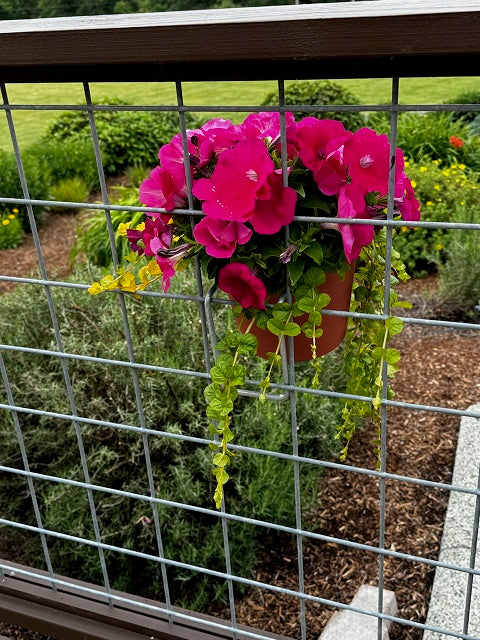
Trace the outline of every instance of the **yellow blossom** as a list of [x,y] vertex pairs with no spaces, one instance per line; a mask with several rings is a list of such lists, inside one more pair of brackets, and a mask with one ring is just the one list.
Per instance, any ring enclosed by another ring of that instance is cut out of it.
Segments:
[[7,217],[12,220],[16,219],[15,218],[15,215],[11,214]]
[[460,205],[463,206],[465,205],[465,201],[461,200],[463,201],[460,201]]
[[19,212],[20,211],[16,208],[13,208],[12,211],[14,214],[18,214]]
[[142,222],[138,224],[137,224],[135,228],[138,231],[144,231],[145,229],[145,224],[146,223]]
[[11,223],[10,222],[8,219],[4,219],[2,222],[3,225],[7,225]]
[[441,189],[440,185],[436,184],[435,183],[434,188],[435,190],[439,191]]
[[130,227],[131,223],[131,221],[130,221],[126,223],[120,223],[117,230],[117,234],[120,236],[125,236],[127,235],[127,231]]
[[401,229],[402,232],[407,232],[409,228],[405,226],[402,226]]
[[412,188],[414,188],[415,189],[417,185],[416,181],[415,180],[411,180],[411,184]]
[[433,204],[433,202],[431,201],[427,201],[426,204],[428,206],[432,206]]
[[428,171],[428,168],[425,166],[421,166],[420,168],[420,172],[424,173]]
[[435,246],[436,250],[438,251],[442,250],[443,246],[441,243],[437,243]]
[[463,164],[460,164],[458,165],[461,170],[464,171],[466,169],[466,165],[462,163]]

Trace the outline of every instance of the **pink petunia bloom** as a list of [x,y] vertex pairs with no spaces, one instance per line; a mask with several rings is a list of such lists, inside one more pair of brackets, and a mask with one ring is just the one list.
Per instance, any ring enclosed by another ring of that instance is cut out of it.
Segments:
[[[242,134],[247,138],[257,138],[266,141],[268,145],[276,142],[280,140],[280,114],[277,112],[262,112],[250,114],[241,125]],[[286,133],[287,148],[289,149],[289,157],[293,152],[296,139],[296,125],[294,117],[291,112],[285,113]]]
[[[338,224],[337,227],[342,236],[344,251],[347,261],[351,264],[360,254],[362,247],[371,243],[374,236],[374,230],[373,225],[360,225]],[[338,197],[338,218],[368,218],[365,206],[365,200],[363,194],[357,190],[353,185],[346,185],[340,189]]]
[[[164,168],[157,166],[152,171],[149,178],[146,179],[141,183],[139,191],[139,199],[145,206],[163,208],[169,211],[178,208],[183,208],[187,202],[187,193],[185,179],[178,181]],[[159,217],[166,222],[172,217],[167,214],[150,213],[150,217]]]
[[274,164],[269,155],[264,143],[259,140],[242,140],[232,149],[228,149],[221,153],[211,178],[195,181],[193,188],[193,193],[199,200],[203,200],[202,206],[203,212],[212,218],[224,220],[232,220],[244,222],[249,219],[254,208],[257,195],[274,169]]
[[218,219],[212,219],[207,216],[200,221],[194,228],[194,236],[197,242],[205,246],[207,254],[217,258],[227,258],[232,256],[238,244],[242,245],[249,241],[253,232],[241,222],[231,221],[225,221]]
[[314,174],[315,181],[320,191],[324,194],[330,196],[338,194],[341,186],[347,184],[347,173],[345,164],[343,162],[343,147],[329,154],[326,159],[322,162],[317,170]]
[[267,180],[270,193],[267,199],[257,199],[252,215],[249,221],[257,233],[261,234],[270,235],[278,232],[282,227],[291,223],[294,217],[297,198],[297,194],[293,188],[283,186],[281,171],[272,173]]
[[[344,145],[344,161],[347,166],[349,176],[356,188],[365,193],[377,191],[384,196],[388,191],[389,168],[390,162],[390,146],[388,138],[385,134],[378,135],[373,129],[363,128],[353,134],[351,138]],[[395,162],[396,183],[400,179],[404,166],[403,152],[397,148]]]
[[223,291],[230,294],[234,300],[240,304],[243,308],[265,309],[266,288],[263,282],[251,272],[249,268],[243,263],[230,263],[219,270],[218,277],[218,287]]
[[403,172],[402,177],[403,178],[402,185],[402,193],[401,197],[395,199],[395,203],[396,207],[401,214],[404,220],[409,220],[416,221],[420,219],[420,203],[415,197],[414,190],[408,177]]
[[[182,135],[179,133],[174,136],[170,143],[164,145],[160,148],[158,156],[160,161],[160,165],[171,175],[177,185],[181,184],[185,184],[186,180],[185,171],[185,164],[183,148]],[[187,131],[187,151],[190,156],[198,156],[198,151],[191,141],[192,136],[194,135],[194,131]]]
[[201,167],[208,163],[222,152],[233,147],[242,137],[242,133],[239,125],[234,125],[231,121],[226,119],[217,118],[211,120],[206,123],[198,130],[194,132],[196,141],[198,146],[199,158],[198,166]]
[[162,279],[163,291],[167,292],[170,286],[170,280],[175,275],[178,262],[188,255],[189,250],[194,245],[186,243],[172,249],[160,249],[157,253],[155,259],[162,272]]
[[147,219],[145,222],[145,228],[142,233],[142,238],[145,248],[145,255],[150,256],[156,255],[159,250],[169,248],[172,241],[172,225],[167,224],[159,218],[152,220]]
[[350,138],[352,134],[346,130],[341,122],[334,120],[327,119],[319,120],[313,117],[308,117],[297,123],[297,145],[299,157],[304,165],[314,173],[318,171],[323,165],[331,153],[337,150]]

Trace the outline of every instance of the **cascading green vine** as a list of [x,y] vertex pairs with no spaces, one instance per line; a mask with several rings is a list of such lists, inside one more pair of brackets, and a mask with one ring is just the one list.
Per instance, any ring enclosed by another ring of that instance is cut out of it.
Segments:
[[[342,412],[342,424],[338,426],[336,438],[345,442],[339,457],[342,461],[346,459],[349,444],[354,434],[359,421],[370,419],[377,428],[377,436],[374,441],[375,449],[378,455],[380,444],[380,413],[384,362],[387,367],[387,378],[392,379],[398,370],[400,357],[398,350],[388,346],[390,338],[400,333],[403,329],[403,320],[390,314],[384,321],[355,317],[351,318],[344,344],[344,365],[348,378],[346,393],[351,395],[372,397],[373,401],[369,403],[361,400],[347,399]],[[355,275],[351,307],[352,312],[384,316],[385,311],[385,270],[387,247],[387,231],[383,229],[377,232],[371,245],[363,248]],[[392,259],[391,264],[389,310],[400,307],[411,308],[411,303],[398,300],[398,295],[393,288],[398,283],[409,279],[399,253],[393,249],[391,255]],[[386,390],[387,398],[391,399],[394,394],[389,384]]]

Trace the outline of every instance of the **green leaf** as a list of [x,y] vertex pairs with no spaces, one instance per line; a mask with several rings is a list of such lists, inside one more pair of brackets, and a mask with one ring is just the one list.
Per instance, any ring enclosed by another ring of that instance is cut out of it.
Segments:
[[229,456],[225,453],[217,453],[213,458],[213,464],[217,466],[218,467],[224,467],[230,464],[230,460]]
[[315,312],[315,305],[314,300],[313,293],[310,289],[310,293],[298,300],[297,305],[299,309],[307,313]]
[[222,485],[226,483],[228,481],[229,477],[228,473],[227,473],[223,467],[218,467],[214,469],[213,468],[212,472],[214,476],[216,476],[218,483]]
[[211,401],[207,407],[206,411],[207,415],[210,419],[219,419],[228,415],[233,409],[233,402],[225,397],[221,399],[215,399]]
[[402,332],[404,325],[403,321],[399,318],[395,317],[388,317],[385,322],[387,328],[390,336],[398,334]]
[[330,303],[331,299],[329,295],[325,293],[316,293],[314,298],[315,302],[315,306],[317,310],[325,307]]
[[283,322],[278,319],[274,318],[268,321],[267,326],[268,330],[275,335],[279,336],[283,335],[294,336],[298,335],[300,332],[300,327],[296,323],[290,322]]
[[321,265],[323,260],[323,251],[321,247],[318,243],[314,243],[307,248],[304,252],[306,254],[311,258],[319,265]]
[[303,273],[305,265],[305,261],[303,257],[299,256],[291,260],[288,266],[290,280],[293,288],[298,281]]
[[267,352],[267,358],[269,363],[274,365],[276,366],[280,366],[281,364],[281,357],[279,354],[272,352]]
[[273,317],[282,321],[287,322],[289,321],[292,314],[292,306],[286,302],[276,303],[272,310]]
[[317,327],[311,323],[307,322],[302,325],[301,330],[305,335],[306,337],[310,339],[314,337],[316,338],[320,338],[323,334],[323,329]]
[[239,364],[228,367],[227,372],[228,379],[232,386],[236,386],[243,385],[245,380],[245,367]]
[[249,333],[248,333],[241,336],[238,347],[238,352],[243,355],[255,355],[257,351],[258,345],[258,341],[257,337]]
[[308,319],[312,324],[319,325],[322,323],[322,314],[318,311],[314,311],[310,312],[309,315]]
[[305,284],[310,287],[315,288],[324,283],[326,278],[325,270],[315,267],[310,269],[305,273],[304,280]]
[[388,348],[385,352],[384,357],[385,361],[390,365],[395,365],[400,359],[400,354],[397,350],[392,348]]
[[214,400],[219,399],[222,397],[222,392],[218,385],[214,383],[213,383],[209,385],[204,389],[204,396],[207,402],[210,402]]

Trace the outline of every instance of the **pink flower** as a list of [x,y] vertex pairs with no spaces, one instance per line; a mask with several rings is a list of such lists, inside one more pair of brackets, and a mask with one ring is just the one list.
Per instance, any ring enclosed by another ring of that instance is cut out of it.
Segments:
[[203,125],[199,130],[194,132],[198,144],[199,156],[199,167],[209,163],[215,156],[232,147],[243,137],[239,126],[233,124],[230,120],[217,118],[209,121]]
[[170,280],[175,274],[178,262],[186,256],[193,245],[188,243],[187,243],[171,249],[160,249],[157,253],[155,259],[162,272],[162,277],[163,291],[167,292],[170,286]]
[[402,172],[402,192],[401,197],[395,199],[395,203],[396,207],[400,212],[404,220],[412,220],[416,221],[420,219],[420,203],[415,197],[414,190],[408,177]]
[[249,221],[257,233],[270,235],[278,232],[282,227],[291,223],[294,217],[297,198],[297,194],[293,188],[283,186],[281,171],[272,173],[267,180],[270,193],[268,198],[262,199],[258,198],[255,204],[252,216]]
[[[185,184],[186,180],[185,171],[185,164],[183,148],[182,135],[179,133],[172,138],[171,142],[162,146],[159,151],[159,155],[160,164],[172,177],[177,185]],[[197,149],[191,141],[191,137],[194,135],[194,131],[187,131],[187,150],[188,154],[193,156],[198,155]]]
[[[350,264],[359,257],[362,247],[371,243],[373,239],[374,233],[373,225],[358,225],[338,224],[337,227],[341,234],[344,247],[344,252],[347,260]],[[351,185],[346,185],[340,189],[338,197],[338,218],[368,218],[365,208],[365,200],[363,194],[357,190]]]
[[[242,132],[246,138],[257,138],[266,141],[269,145],[280,140],[280,114],[277,112],[261,112],[251,114],[247,117],[241,126]],[[294,145],[296,136],[296,126],[293,113],[285,113],[287,146]]]
[[346,130],[341,122],[334,120],[327,119],[319,120],[313,117],[308,117],[297,123],[297,145],[299,156],[304,165],[314,173],[318,171],[323,165],[331,153],[337,150],[350,138],[352,134]]
[[[149,178],[146,179],[141,183],[139,191],[139,201],[149,207],[157,207],[166,209],[168,211],[178,208],[183,208],[187,202],[187,196],[185,178],[178,180],[174,177],[164,168],[157,166],[152,171]],[[171,217],[170,215],[153,213],[150,217],[158,217],[167,222]]]
[[207,254],[217,258],[227,258],[232,256],[236,248],[237,244],[244,244],[250,240],[253,232],[241,222],[231,221],[226,221],[205,217],[194,228],[194,236],[197,241],[205,246]]
[[[172,238],[172,226],[164,222],[159,218],[153,220],[147,219],[145,222],[145,226],[142,231],[131,229],[127,229],[127,238],[131,246],[132,251],[136,252],[140,255],[154,256],[158,250],[169,248]],[[143,243],[143,247],[138,244],[139,240]]]
[[252,273],[246,265],[242,263],[230,263],[219,270],[218,277],[218,287],[223,291],[230,294],[234,300],[238,302],[244,309],[248,308],[265,309],[266,289],[262,281]]
[[320,191],[326,195],[332,196],[338,193],[341,186],[347,184],[347,176],[346,167],[343,161],[343,148],[331,152],[315,172],[314,177],[316,183]]
[[264,197],[265,190],[261,189],[274,169],[274,164],[268,153],[264,143],[259,140],[242,140],[232,149],[228,149],[221,153],[211,179],[201,179],[195,182],[193,189],[193,193],[198,199],[203,200],[202,209],[209,217],[224,220],[232,220],[244,222],[249,219],[254,208],[257,195]]
[[[387,193],[388,189],[389,166],[390,162],[390,144],[387,136],[377,134],[373,129],[363,128],[353,134],[351,138],[344,145],[344,161],[347,166],[349,176],[356,188],[365,194],[376,191],[383,195]],[[404,160],[402,150],[396,149],[396,182],[400,177],[404,167]]]

